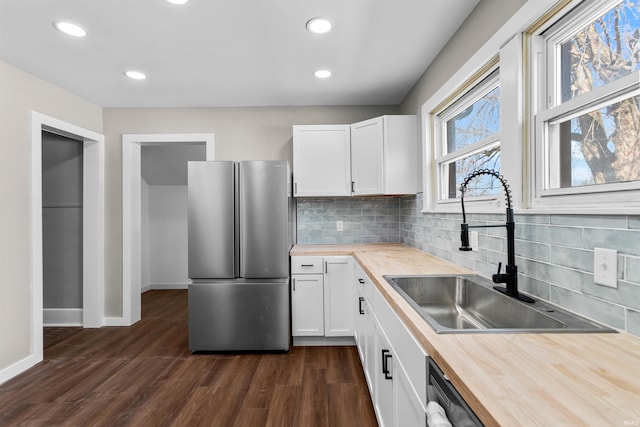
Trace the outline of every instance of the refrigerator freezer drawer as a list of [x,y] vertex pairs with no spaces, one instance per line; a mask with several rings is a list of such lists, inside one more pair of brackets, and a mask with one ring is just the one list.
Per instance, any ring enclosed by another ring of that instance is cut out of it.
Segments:
[[289,278],[285,279],[257,280],[236,279],[194,283],[188,286],[188,310],[189,348],[192,352],[203,351],[285,351],[289,349],[290,336],[289,303]]

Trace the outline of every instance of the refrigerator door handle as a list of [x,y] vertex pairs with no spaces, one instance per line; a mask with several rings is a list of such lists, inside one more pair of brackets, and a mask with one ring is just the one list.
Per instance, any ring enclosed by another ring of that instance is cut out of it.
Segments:
[[296,279],[294,278],[292,279],[293,291],[297,290],[296,289]]

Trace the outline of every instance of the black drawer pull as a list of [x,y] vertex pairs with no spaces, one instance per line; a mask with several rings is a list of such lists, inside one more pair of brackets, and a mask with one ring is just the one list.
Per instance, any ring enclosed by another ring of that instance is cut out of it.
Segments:
[[364,298],[363,297],[359,297],[359,314],[364,315],[365,313],[362,307],[362,303],[364,302]]
[[365,280],[361,278],[359,278],[358,281],[360,284],[365,284]]
[[315,265],[313,264],[301,264],[301,267],[312,267]]

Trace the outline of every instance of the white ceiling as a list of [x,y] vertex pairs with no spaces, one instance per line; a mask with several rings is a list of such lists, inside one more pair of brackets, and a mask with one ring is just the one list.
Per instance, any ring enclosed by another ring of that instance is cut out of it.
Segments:
[[[289,106],[314,105],[398,105],[479,0],[191,0],[184,6],[172,5],[163,0],[0,0],[0,59],[104,107]],[[88,30],[88,36],[79,40],[58,32],[51,26],[54,20],[71,20]],[[333,31],[324,35],[310,34],[304,24],[317,15],[333,21]],[[122,76],[125,69],[135,69],[146,72],[148,79],[134,82]],[[330,68],[334,74],[329,80],[317,80],[311,73],[318,68]]]

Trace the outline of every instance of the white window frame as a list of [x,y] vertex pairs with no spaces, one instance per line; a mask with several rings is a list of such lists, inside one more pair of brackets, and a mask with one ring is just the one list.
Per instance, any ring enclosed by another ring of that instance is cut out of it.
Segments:
[[[529,116],[530,109],[525,110],[524,106],[530,95],[524,91],[525,85],[523,67],[523,44],[522,34],[532,27],[552,10],[557,10],[568,1],[562,0],[563,5],[558,6],[559,0],[538,0],[527,2],[465,62],[446,80],[439,87],[421,107],[422,134],[423,205],[422,212],[460,212],[459,203],[437,203],[437,189],[435,167],[434,113],[440,110],[442,105],[455,96],[464,85],[495,57],[499,55],[501,95],[501,173],[509,182],[512,192],[512,199],[516,212],[529,203],[529,187],[523,179],[527,179],[531,169],[528,143],[530,126],[525,128],[524,119]],[[502,196],[498,201],[465,203],[465,207],[468,212],[504,213],[504,207],[499,205],[499,201],[505,201]]]
[[[423,105],[423,149],[425,154],[423,211],[460,212],[460,199],[444,199],[440,197],[445,182],[437,171],[440,166],[451,159],[448,154],[441,155],[442,141],[437,135],[440,131],[437,115],[442,113],[457,100],[463,98],[468,92],[470,99],[465,101],[466,105],[483,95],[487,84],[492,86],[493,80],[482,81],[497,70],[500,89],[500,131],[498,137],[475,143],[458,151],[456,155],[468,154],[485,148],[489,145],[499,143],[501,154],[501,174],[508,180],[512,193],[512,200],[514,207],[522,207],[522,193],[523,163],[522,136],[522,38],[519,32],[509,37],[497,32],[495,41],[486,46],[484,60],[480,63],[456,85],[451,84],[443,87],[443,97],[433,97]],[[468,212],[483,212],[487,213],[504,212],[505,196],[501,194],[465,198],[465,207]],[[474,84],[478,85],[479,92],[473,92]]]
[[532,142],[530,151],[532,177],[529,181],[530,207],[536,210],[559,211],[568,213],[579,212],[584,213],[584,208],[589,208],[591,213],[620,213],[635,212],[640,205],[640,181],[580,186],[565,188],[553,188],[558,179],[559,167],[550,135],[554,132],[555,125],[593,110],[616,102],[640,94],[640,72],[635,72],[563,103],[561,101],[559,77],[554,70],[558,70],[558,59],[557,46],[572,36],[588,22],[595,19],[620,2],[622,0],[608,0],[606,1],[591,1],[584,7],[572,11],[578,4],[574,1],[557,13],[531,35],[529,44],[531,55],[529,59],[532,103],[530,123],[532,123],[530,137]]
[[[494,89],[500,86],[499,69],[497,63],[485,73],[468,85],[468,91],[451,102],[434,114],[435,158],[437,193],[437,203],[444,203],[459,202],[459,198],[448,198],[449,176],[448,165],[458,160],[464,159],[490,148],[500,146],[500,131],[482,140],[474,142],[451,153],[447,152],[446,127],[447,122],[456,116],[463,110],[472,105]],[[468,202],[477,201],[493,201],[500,196],[488,195],[487,196],[467,197]]]

